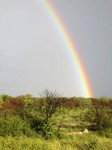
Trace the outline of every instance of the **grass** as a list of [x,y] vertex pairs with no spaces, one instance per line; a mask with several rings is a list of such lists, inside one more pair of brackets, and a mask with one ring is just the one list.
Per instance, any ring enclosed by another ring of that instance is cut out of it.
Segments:
[[[0,125],[0,150],[107,150],[112,149],[112,133],[111,112],[112,108],[110,109],[109,107],[105,106],[106,110],[108,109],[110,111],[102,111],[104,106],[103,107],[104,103],[102,103],[103,108],[100,106],[100,111],[97,111],[98,114],[95,119],[99,121],[100,120],[102,116],[102,119],[100,123],[101,127],[105,127],[105,124],[109,125],[109,127],[103,128],[99,128],[96,130],[92,130],[91,126],[93,126],[97,124],[97,122],[91,122],[92,117],[94,118],[95,113],[94,112],[91,108],[91,106],[86,101],[87,105],[83,107],[82,106],[76,107],[65,107],[59,111],[55,112],[55,115],[54,113],[50,119],[49,117],[48,127],[51,127],[51,130],[47,130],[46,126],[45,125],[45,121],[43,125],[42,114],[40,117],[40,109],[37,108],[38,104],[35,108],[34,102],[30,103],[28,102],[25,96],[25,102],[22,102],[17,99],[12,99],[8,102],[4,102],[4,105],[1,104],[1,108],[0,110],[1,114]],[[89,131],[89,132],[84,133],[83,131],[86,129],[90,130]],[[101,105],[102,104],[98,102],[98,106]],[[61,130],[56,130],[59,128]],[[108,104],[107,102],[104,104]],[[40,132],[38,132],[38,128]],[[43,130],[45,131],[47,132],[43,132]],[[58,133],[57,131],[59,131],[59,135]],[[49,136],[45,136],[45,134],[47,135]],[[50,137],[46,139],[46,137]],[[110,107],[110,102],[109,105]],[[47,109],[42,109],[45,110]]]
[[18,137],[9,137],[11,136],[4,137],[0,137],[0,150],[107,150],[112,149],[112,141],[111,139],[99,137],[99,136],[95,134],[92,134],[88,135],[79,135],[69,136],[63,139],[59,140],[46,140],[39,138],[30,138],[22,136]]

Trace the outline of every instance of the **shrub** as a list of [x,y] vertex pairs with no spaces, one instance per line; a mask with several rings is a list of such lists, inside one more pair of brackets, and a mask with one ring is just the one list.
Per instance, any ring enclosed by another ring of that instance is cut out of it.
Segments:
[[91,123],[91,127],[89,127],[93,130],[105,130],[111,128],[112,128],[112,108],[110,104],[111,104],[111,101],[106,99],[107,100],[103,99],[96,99],[92,98],[91,101],[91,106],[87,113],[86,114],[86,119]]
[[3,103],[3,100],[1,96],[0,97],[0,107]]
[[109,129],[102,130],[102,129],[98,131],[99,134],[104,137],[108,138],[112,138],[112,128],[107,128]]
[[0,136],[5,136],[9,135],[14,136],[23,135],[30,136],[34,136],[34,131],[30,129],[30,127],[29,123],[26,122],[18,117],[9,117],[5,118],[1,118],[0,121]]
[[1,96],[4,102],[7,102],[11,97],[11,96],[4,94]]

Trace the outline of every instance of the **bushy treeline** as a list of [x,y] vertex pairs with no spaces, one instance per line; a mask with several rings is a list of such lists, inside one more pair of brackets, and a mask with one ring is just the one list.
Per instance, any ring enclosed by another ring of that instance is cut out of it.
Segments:
[[112,99],[110,98],[100,98],[98,99],[92,98],[90,99],[91,105],[89,111],[88,119],[91,124],[91,125],[90,129],[94,131],[98,131],[101,135],[105,135],[107,137],[112,137]]
[[[13,136],[11,137],[19,136],[23,135],[27,137],[42,137],[46,139],[56,138],[60,138],[62,137],[61,133],[61,129],[67,117],[69,118],[69,111],[73,110],[75,112],[78,108],[83,114],[83,119],[78,116],[82,122],[90,122],[88,123],[90,124],[85,127],[89,130],[97,132],[107,137],[112,137],[111,130],[112,132],[112,99],[106,98],[92,98],[74,97],[70,98],[62,97],[58,94],[56,92],[48,91],[50,90],[45,90],[40,97],[36,98],[31,96],[30,94],[16,97],[14,97],[6,95],[1,95],[0,98],[0,136]],[[72,119],[74,119],[74,123],[76,118],[72,115]]]

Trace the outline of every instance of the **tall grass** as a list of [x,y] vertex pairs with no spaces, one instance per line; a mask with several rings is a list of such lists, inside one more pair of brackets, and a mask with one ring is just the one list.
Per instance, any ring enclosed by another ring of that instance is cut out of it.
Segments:
[[0,150],[107,150],[112,149],[112,140],[110,139],[98,137],[97,135],[92,135],[92,134],[90,135],[79,135],[69,136],[68,139],[54,140],[46,140],[39,138],[29,138],[24,136],[16,137],[6,136],[8,137],[0,137]]

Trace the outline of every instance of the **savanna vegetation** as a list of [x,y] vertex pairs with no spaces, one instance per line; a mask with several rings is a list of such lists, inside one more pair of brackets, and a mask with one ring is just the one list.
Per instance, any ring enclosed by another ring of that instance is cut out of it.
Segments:
[[0,95],[0,150],[107,150],[112,149],[112,98],[93,98],[73,97],[71,98],[63,97],[55,91],[44,90],[39,97],[33,97],[29,94],[16,97],[5,95]]

